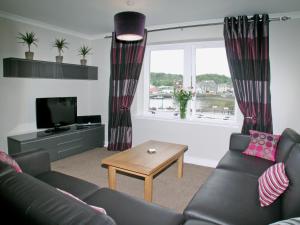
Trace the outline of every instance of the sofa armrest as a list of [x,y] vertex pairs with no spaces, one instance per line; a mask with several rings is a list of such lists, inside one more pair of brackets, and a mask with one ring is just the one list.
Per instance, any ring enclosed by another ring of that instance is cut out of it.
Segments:
[[241,151],[241,152],[245,150],[249,144],[250,140],[250,137],[251,136],[238,133],[232,133],[230,139],[229,151],[230,150],[237,151]]
[[102,207],[106,210],[108,215],[112,217],[118,225],[179,225],[183,224],[184,220],[183,215],[172,211],[154,204],[143,201],[126,194],[106,188],[102,188],[84,200],[86,203]]
[[48,152],[39,150],[39,151],[26,152],[13,155],[12,156],[16,161],[24,172],[29,174],[33,176],[36,176],[45,172],[47,172],[51,170],[50,157]]

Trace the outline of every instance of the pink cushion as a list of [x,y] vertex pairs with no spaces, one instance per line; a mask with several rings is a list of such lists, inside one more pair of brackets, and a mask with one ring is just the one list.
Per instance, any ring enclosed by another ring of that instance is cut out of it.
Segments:
[[267,206],[271,204],[283,193],[284,193],[287,188],[289,184],[289,180],[287,176],[286,176],[284,163],[278,163],[274,165],[273,165],[266,170],[259,178],[258,183],[259,181],[259,199],[261,207],[263,207]]
[[9,165],[10,166],[18,173],[22,173],[22,171],[20,167],[17,162],[3,151],[0,150],[0,161],[4,163]]
[[243,153],[244,154],[253,156],[261,158],[272,161],[276,162],[276,155],[277,145],[280,138],[280,135],[275,135],[257,131],[251,130],[250,131],[250,142],[247,148]]
[[[86,203],[70,193],[65,191],[58,188],[56,188],[57,190],[74,199],[84,204],[88,205],[87,203]],[[89,206],[95,210],[96,211],[102,213],[107,214],[105,210],[104,208],[103,210],[103,208],[91,205],[89,205]]]

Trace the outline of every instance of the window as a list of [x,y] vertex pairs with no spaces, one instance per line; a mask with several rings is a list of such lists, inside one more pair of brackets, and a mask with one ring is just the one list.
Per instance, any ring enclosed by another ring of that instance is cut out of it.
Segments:
[[[163,50],[151,51],[150,58],[150,67],[149,102],[149,110],[154,112],[159,111],[171,112],[175,111],[175,102],[173,96],[174,88],[176,84],[183,84],[184,64],[184,50],[180,49],[174,50]],[[176,62],[176,65],[173,63]]]
[[173,96],[174,88],[178,86],[185,88],[192,88],[194,95],[188,106],[188,110],[191,119],[235,120],[235,99],[232,82],[230,76],[224,43],[219,41],[163,45],[155,45],[147,47],[145,58],[145,87],[144,110],[146,114],[151,114],[159,117],[162,116],[178,118],[178,105]]

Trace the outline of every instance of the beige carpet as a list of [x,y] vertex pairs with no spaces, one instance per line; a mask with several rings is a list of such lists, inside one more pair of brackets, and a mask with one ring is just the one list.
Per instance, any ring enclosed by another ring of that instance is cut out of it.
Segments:
[[[153,191],[153,202],[162,206],[173,209],[179,212],[182,212],[195,193],[204,182],[214,169],[190,164],[184,164],[184,173],[183,178],[179,179],[177,177],[177,164],[174,164],[154,178]],[[100,166],[100,160],[114,153],[106,150],[105,148],[96,148],[96,149],[72,156],[52,163],[52,169],[73,176],[77,177],[96,184],[102,187],[108,187],[107,176],[107,169]],[[144,184],[142,179],[139,179],[120,174],[117,174],[117,190],[137,197],[143,199]]]

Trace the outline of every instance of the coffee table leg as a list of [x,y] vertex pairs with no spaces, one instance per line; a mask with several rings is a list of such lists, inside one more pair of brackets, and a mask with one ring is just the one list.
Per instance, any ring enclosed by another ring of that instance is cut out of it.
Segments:
[[183,174],[183,153],[181,156],[180,155],[177,161],[178,165],[178,178],[182,178]]
[[116,168],[112,166],[108,166],[108,180],[109,188],[115,190],[116,186]]
[[149,202],[153,201],[152,200],[153,184],[153,176],[147,176],[145,177],[144,192],[144,199]]

